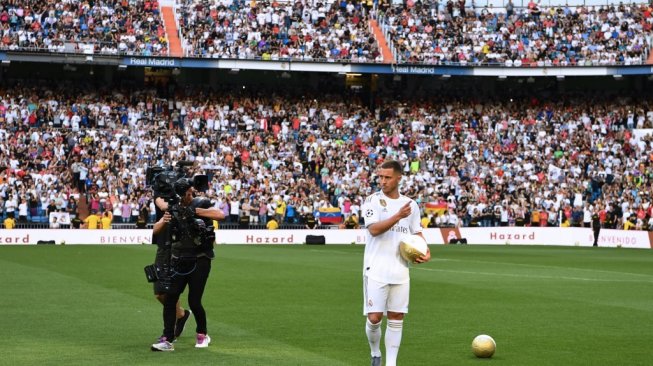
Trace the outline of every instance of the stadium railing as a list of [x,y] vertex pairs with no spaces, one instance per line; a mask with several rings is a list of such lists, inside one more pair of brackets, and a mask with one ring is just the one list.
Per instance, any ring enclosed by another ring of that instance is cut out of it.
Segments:
[[[404,59],[397,51],[391,40],[388,45],[397,64],[417,66],[477,67],[504,67],[508,68],[557,67],[545,61],[536,61],[526,64],[516,65],[512,59],[505,62],[477,61],[467,61],[463,63],[448,60],[433,62],[411,62]],[[46,48],[32,47],[22,47],[0,46],[0,51],[28,53],[64,55],[129,56],[159,58],[171,58],[165,55],[146,55],[140,52],[131,51],[121,52],[105,52],[99,51],[91,53],[86,49],[72,47],[62,51],[54,51]],[[282,57],[266,60],[260,55],[244,58],[213,58],[209,56],[197,56],[191,55],[187,58],[196,59],[235,60],[285,62],[335,63],[350,64],[382,64],[383,60],[378,61],[374,60],[357,61],[347,58],[337,58],[333,59],[298,56],[292,57]],[[650,53],[650,49],[645,49],[640,58],[629,63],[619,62],[603,63],[599,61],[586,60],[573,67],[610,66],[644,65]],[[389,26],[383,20],[383,16],[379,16],[379,24],[386,38],[389,39]],[[648,45],[653,41],[653,35],[647,35]],[[101,45],[96,48],[101,48]]]
[[389,48],[393,56],[393,58],[396,62],[399,58],[399,56],[397,53],[396,48],[391,41],[390,34],[390,26],[386,23],[384,14],[379,14],[375,12],[377,22],[387,42]]
[[[235,230],[239,229],[248,230],[267,230],[264,224],[252,224],[242,229],[238,223],[220,223],[218,230]],[[17,222],[14,229],[51,229],[50,223],[46,221],[44,222]],[[138,229],[134,223],[113,223],[110,229],[119,230],[123,230]],[[305,225],[299,224],[288,224],[284,223],[279,226],[279,229],[284,230],[293,230],[306,229]],[[338,229],[338,226],[334,225],[318,225],[315,229]],[[153,227],[153,223],[148,223],[143,230],[151,230]],[[58,228],[63,230],[70,229],[70,225],[66,225],[63,227]],[[0,229],[5,229],[4,224],[0,221]]]
[[[648,0],[632,0],[628,1],[610,0],[539,0],[537,2],[540,7],[544,6],[547,7],[558,6],[562,7],[567,6],[573,7],[580,6],[601,6],[618,5],[623,1],[623,5],[640,4],[644,4],[648,3]],[[508,4],[508,0],[466,0],[466,7],[472,8],[473,4],[477,8],[481,8],[485,7],[492,8],[505,8],[505,5]],[[530,1],[531,0],[512,0],[513,4],[516,8],[523,7],[527,7]]]
[[[111,42],[66,42],[62,50],[53,50],[46,47],[23,47],[15,45],[8,45],[0,44],[0,51],[11,52],[26,52],[37,53],[58,54],[93,55],[122,56],[146,56],[143,52],[131,50],[122,52],[117,50],[117,43]],[[106,45],[115,46],[117,52],[103,52],[102,49]],[[167,57],[167,54],[157,54],[147,56],[148,57]]]

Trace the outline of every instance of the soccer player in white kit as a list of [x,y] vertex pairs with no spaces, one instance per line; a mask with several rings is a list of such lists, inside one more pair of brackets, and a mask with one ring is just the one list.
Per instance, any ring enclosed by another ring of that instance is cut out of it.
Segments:
[[[410,281],[408,263],[399,255],[399,243],[403,236],[413,234],[421,235],[420,214],[418,204],[410,198],[399,194],[398,186],[402,177],[401,163],[395,161],[386,161],[379,167],[378,176],[381,191],[367,197],[362,208],[367,233],[363,273],[364,287],[364,313],[367,317],[366,324],[366,333],[371,351],[371,366],[381,366],[380,340],[382,335],[381,324],[384,314],[388,317],[385,336],[386,366],[395,366],[401,340],[404,315],[408,312]],[[427,254],[417,259],[418,264],[430,261],[430,250]]]

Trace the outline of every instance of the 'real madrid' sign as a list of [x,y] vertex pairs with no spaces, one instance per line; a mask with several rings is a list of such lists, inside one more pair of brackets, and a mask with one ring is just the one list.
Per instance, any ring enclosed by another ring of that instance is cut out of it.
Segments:
[[128,66],[156,67],[180,67],[182,62],[178,59],[170,58],[149,58],[129,57],[125,58],[123,63]]

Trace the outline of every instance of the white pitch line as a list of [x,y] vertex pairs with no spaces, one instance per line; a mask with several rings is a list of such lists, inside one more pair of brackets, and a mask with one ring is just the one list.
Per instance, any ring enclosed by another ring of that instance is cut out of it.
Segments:
[[[487,261],[469,260],[457,259],[436,259],[441,261],[451,261],[464,262],[486,264],[491,264],[506,265],[528,267],[536,268],[553,269],[563,269],[567,270],[600,273],[614,275],[624,275],[631,276],[644,277],[653,280],[653,276],[645,274],[633,273],[627,272],[611,271],[592,269],[580,268],[553,266],[531,264],[517,263],[503,262]],[[433,258],[430,260],[432,261],[437,260]]]
[[419,268],[412,267],[419,270],[438,272],[446,272],[463,274],[496,276],[515,277],[522,278],[526,277],[528,278],[551,279],[576,280],[577,281],[602,282],[634,282],[653,283],[653,281],[633,280],[604,279],[589,278],[581,277],[557,276],[546,276],[523,274],[502,273],[471,271],[451,270],[445,269],[423,268]]
[[[345,254],[350,254],[353,252],[344,251],[334,250],[330,250],[326,253],[332,253]],[[325,251],[316,249],[309,249],[309,251],[314,252],[316,252],[325,253]]]

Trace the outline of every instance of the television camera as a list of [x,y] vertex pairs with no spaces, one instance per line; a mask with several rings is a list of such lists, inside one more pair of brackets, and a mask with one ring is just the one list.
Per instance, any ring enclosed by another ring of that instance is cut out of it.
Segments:
[[181,196],[191,187],[198,191],[203,192],[208,189],[208,177],[205,175],[195,175],[189,178],[185,168],[193,165],[193,162],[187,161],[179,161],[174,168],[170,166],[148,168],[146,175],[147,185],[153,189],[155,197],[159,197],[167,201],[168,207],[167,211],[172,215],[171,225],[169,225],[170,231],[166,237],[165,247],[170,247],[171,243],[182,239],[186,240],[195,239],[197,247],[211,241],[210,237],[212,233],[212,226],[208,227],[203,219],[196,217],[194,207],[180,205]]
[[[146,185],[152,188],[156,197],[160,197],[165,199],[170,205],[170,201],[178,200],[179,196],[175,192],[174,186],[177,181],[188,176],[186,169],[194,164],[192,161],[179,161],[175,167],[171,166],[155,167],[148,168],[146,174]],[[196,191],[205,192],[208,188],[208,176],[204,175],[195,175],[189,179]]]

